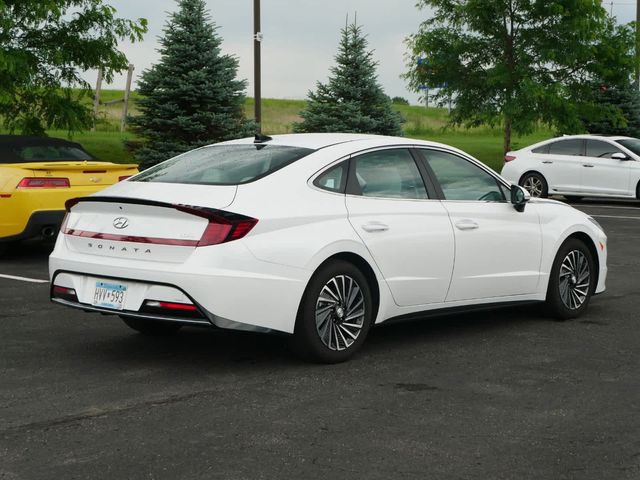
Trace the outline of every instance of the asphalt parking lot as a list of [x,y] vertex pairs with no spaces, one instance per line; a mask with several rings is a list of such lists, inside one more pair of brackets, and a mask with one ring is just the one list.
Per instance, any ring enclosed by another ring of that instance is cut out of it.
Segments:
[[561,323],[546,319],[537,307],[524,307],[405,323],[374,329],[362,353],[349,363],[333,366],[307,365],[291,356],[282,337],[186,328],[174,338],[148,338],[134,333],[115,318],[73,311],[48,303],[48,283],[35,283],[8,276],[47,280],[47,249],[40,245],[21,245],[0,261],[0,479],[171,479],[204,478],[249,479],[273,478],[434,479],[640,479],[640,332],[638,314],[640,303],[640,204],[635,202],[585,202],[576,206],[597,218],[609,235],[608,293],[594,298],[587,314],[579,320]]

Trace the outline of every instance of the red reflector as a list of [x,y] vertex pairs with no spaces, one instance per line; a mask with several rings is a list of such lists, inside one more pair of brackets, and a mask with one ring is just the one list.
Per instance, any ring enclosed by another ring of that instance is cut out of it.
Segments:
[[507,155],[504,157],[504,161],[506,162],[510,162],[516,159],[516,157],[511,155]]
[[126,175],[128,176],[120,176],[118,182],[123,181],[129,178],[131,178],[131,175]]
[[149,306],[156,306],[155,303],[160,308],[175,310],[190,311],[197,311],[197,307],[192,304],[188,304],[168,302],[157,301],[159,302],[149,302]]
[[70,184],[69,179],[65,178],[46,178],[28,177],[22,179],[17,186],[17,188],[69,188]]
[[54,294],[65,295],[76,295],[76,293],[74,289],[58,286],[54,286],[53,288],[53,292]]

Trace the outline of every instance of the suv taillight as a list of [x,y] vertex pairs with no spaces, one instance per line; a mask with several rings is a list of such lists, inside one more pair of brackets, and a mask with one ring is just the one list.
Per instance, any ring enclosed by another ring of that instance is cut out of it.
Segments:
[[30,177],[26,177],[21,180],[17,186],[17,188],[70,188],[70,183],[68,178]]

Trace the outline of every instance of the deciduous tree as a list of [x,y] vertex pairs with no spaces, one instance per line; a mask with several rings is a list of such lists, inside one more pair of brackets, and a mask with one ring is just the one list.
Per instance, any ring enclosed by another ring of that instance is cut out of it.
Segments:
[[625,26],[617,26],[598,0],[418,0],[418,7],[430,9],[430,19],[423,22],[418,32],[408,39],[411,67],[406,77],[416,92],[421,86],[446,85],[438,94],[441,100],[453,95],[456,103],[450,118],[453,124],[470,126],[503,124],[504,130],[504,150],[509,152],[512,132],[528,133],[542,122],[563,132],[580,131],[583,127],[582,119],[616,115],[612,110],[599,108],[595,95],[597,85],[625,86],[629,83],[634,66],[633,53],[634,38],[632,28]]
[[127,58],[117,47],[120,40],[140,41],[146,30],[146,20],[140,19],[134,21],[118,18],[115,9],[101,0],[0,0],[0,112],[5,128],[26,134],[44,135],[46,128],[63,129],[72,132],[88,128],[92,122],[90,103],[82,100],[90,91],[90,86],[82,76],[86,70],[102,68],[106,81],[111,81],[115,72],[126,70],[128,66]]

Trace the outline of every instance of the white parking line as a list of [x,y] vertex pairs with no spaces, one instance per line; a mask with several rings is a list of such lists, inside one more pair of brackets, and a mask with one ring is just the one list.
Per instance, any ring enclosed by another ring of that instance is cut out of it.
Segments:
[[13,280],[21,281],[31,283],[35,283],[42,284],[49,283],[49,281],[48,280],[44,280],[25,277],[9,275],[4,274],[0,274],[0,278],[3,278]]
[[618,216],[600,215],[591,215],[591,217],[598,218],[608,218],[627,219],[635,219],[640,220],[640,217],[628,216]]

